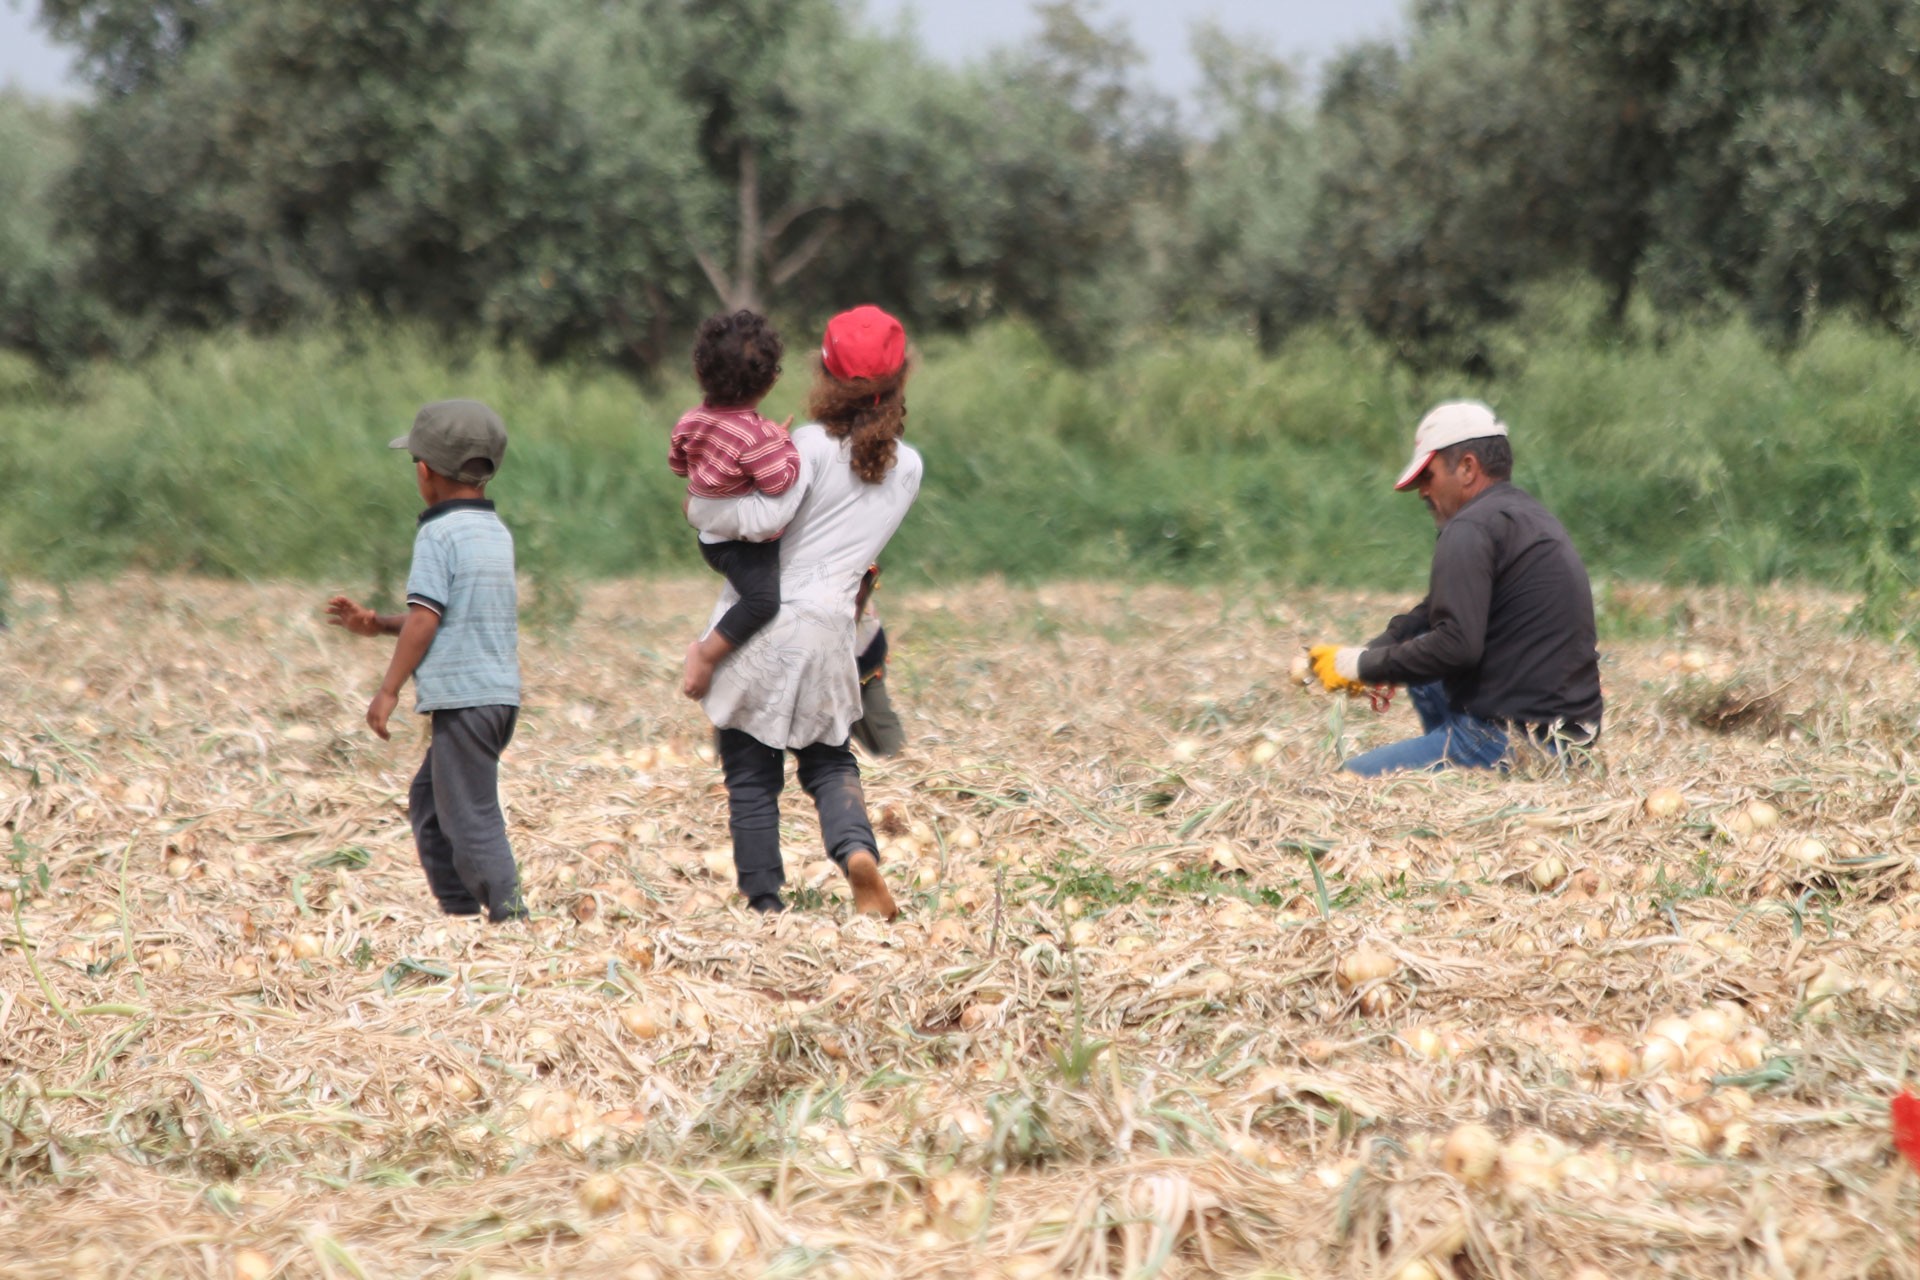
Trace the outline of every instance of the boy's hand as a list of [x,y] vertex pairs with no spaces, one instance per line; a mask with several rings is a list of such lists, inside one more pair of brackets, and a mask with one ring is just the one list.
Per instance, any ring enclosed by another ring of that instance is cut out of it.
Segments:
[[365,718],[368,725],[377,736],[384,741],[390,740],[388,721],[398,702],[398,695],[383,689],[374,696],[367,709]]
[[329,600],[327,607],[330,623],[362,636],[374,637],[383,634],[379,617],[373,610],[363,607],[343,596],[335,596]]

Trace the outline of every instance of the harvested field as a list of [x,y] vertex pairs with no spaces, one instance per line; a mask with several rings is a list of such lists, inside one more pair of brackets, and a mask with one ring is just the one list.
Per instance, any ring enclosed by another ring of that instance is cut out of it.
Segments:
[[769,922],[729,895],[723,795],[697,710],[673,694],[680,651],[714,591],[711,579],[593,587],[571,629],[524,642],[529,702],[505,772],[510,824],[537,918],[498,930],[434,915],[412,855],[403,796],[421,744],[411,722],[382,745],[359,722],[389,649],[321,626],[322,589],[126,579],[70,592],[16,585],[15,629],[1,637],[0,814],[13,834],[0,939],[0,1275],[23,1277],[777,1276],[1914,1277],[1920,1194],[1888,1142],[1886,1101],[1910,1075],[1920,957],[1916,664],[1888,643],[1846,637],[1843,599],[1611,591],[1605,676],[1612,715],[1599,756],[1578,772],[1357,781],[1333,773],[1334,752],[1406,733],[1405,700],[1384,716],[1290,686],[1287,667],[1304,640],[1368,636],[1395,602],[1346,596],[1081,586],[882,593],[912,750],[868,772],[901,921],[851,919],[797,787],[788,794],[789,869],[799,909]]

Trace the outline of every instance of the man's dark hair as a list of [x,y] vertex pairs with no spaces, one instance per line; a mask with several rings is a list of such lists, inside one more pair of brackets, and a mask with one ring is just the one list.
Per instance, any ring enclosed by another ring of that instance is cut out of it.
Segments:
[[1437,456],[1445,460],[1450,470],[1458,467],[1462,458],[1469,453],[1477,457],[1482,471],[1493,481],[1500,482],[1511,480],[1513,457],[1509,439],[1504,436],[1487,436],[1460,442],[1437,451]]
[[710,316],[700,326],[693,351],[693,369],[708,404],[721,407],[757,402],[771,389],[781,373],[782,340],[772,325],[763,315],[745,309]]

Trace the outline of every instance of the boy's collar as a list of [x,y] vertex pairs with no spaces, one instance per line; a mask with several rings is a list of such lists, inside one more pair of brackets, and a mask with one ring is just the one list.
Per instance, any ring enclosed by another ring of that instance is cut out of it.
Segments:
[[496,509],[494,501],[485,499],[452,499],[430,506],[418,516],[418,523],[422,525],[441,516],[463,510],[474,510],[492,512]]

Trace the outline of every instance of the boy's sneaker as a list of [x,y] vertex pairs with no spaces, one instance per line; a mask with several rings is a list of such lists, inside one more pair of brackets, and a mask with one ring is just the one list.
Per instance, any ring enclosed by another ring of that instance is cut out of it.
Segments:
[[752,910],[762,914],[778,914],[787,911],[787,905],[778,892],[757,895],[749,900],[749,905]]
[[529,918],[529,913],[522,897],[516,891],[505,901],[496,904],[493,900],[494,896],[492,884],[482,882],[480,897],[485,906],[490,923],[503,923],[513,921],[523,921]]

